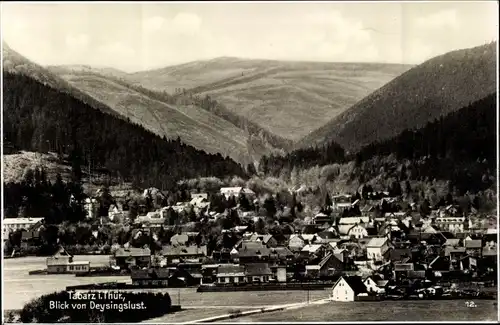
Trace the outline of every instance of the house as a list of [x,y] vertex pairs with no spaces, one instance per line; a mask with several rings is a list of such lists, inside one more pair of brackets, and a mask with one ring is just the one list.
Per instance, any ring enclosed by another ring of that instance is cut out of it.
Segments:
[[158,212],[149,212],[145,215],[137,217],[134,222],[135,224],[139,224],[145,227],[154,227],[158,228],[165,224],[166,220],[162,215],[162,213]]
[[313,278],[326,277],[333,276],[339,273],[344,270],[344,263],[337,258],[333,253],[329,253],[323,258],[321,260],[318,264],[312,265],[306,265],[306,276]]
[[416,266],[412,263],[394,263],[393,273],[396,280],[397,281],[399,281],[404,278],[407,278],[410,271],[414,271]]
[[475,256],[477,257],[481,255],[482,249],[482,241],[479,239],[474,239],[472,240],[465,240],[464,242],[464,246],[467,254],[472,255],[470,256]]
[[131,248],[120,248],[114,253],[113,257],[115,265],[123,269],[128,269],[132,268],[137,267],[141,268],[150,266],[151,261],[151,252],[149,248]]
[[270,276],[274,275],[273,274],[270,268],[268,263],[250,263],[245,265],[245,274],[247,281],[247,282],[252,283],[265,283],[269,282]]
[[305,240],[302,235],[296,234],[292,235],[291,235],[288,243],[288,247],[292,252],[297,251],[301,251],[304,246],[306,245]]
[[183,246],[187,244],[189,240],[189,236],[187,234],[183,233],[179,233],[171,237],[170,241],[171,245],[178,246]]
[[336,232],[333,228],[329,228],[329,229],[319,232],[316,235],[316,242],[321,243],[327,243],[337,241],[340,239],[337,236]]
[[162,251],[162,256],[166,258],[168,264],[174,264],[191,261],[192,262],[199,262],[203,258],[207,256],[207,246],[194,246],[196,245],[191,246],[179,245],[175,246],[172,245],[168,246],[163,246]]
[[379,261],[383,260],[386,253],[389,249],[389,242],[387,238],[385,237],[374,237],[376,238],[371,238],[371,239],[366,246],[367,256],[368,259],[372,260]]
[[386,288],[387,288],[389,281],[385,280],[381,277],[377,275],[372,275],[367,277],[366,277],[363,283],[366,287],[368,292],[383,293],[384,293]]
[[363,226],[359,224],[356,224],[347,231],[347,236],[349,236],[351,238],[360,239],[368,236],[368,232],[366,228]]
[[325,224],[326,223],[331,223],[331,217],[323,213],[317,213],[313,218],[313,223],[320,226]]
[[350,195],[337,195],[332,198],[332,209],[335,211],[341,211],[349,209],[353,206],[352,201],[352,196]]
[[434,258],[434,260],[429,263],[429,269],[430,269],[434,272],[434,276],[438,277],[442,277],[443,274],[449,272],[451,264],[450,263],[450,258],[445,256],[438,256]]
[[2,221],[2,229],[4,238],[8,238],[9,234],[17,230],[28,230],[35,225],[41,223],[43,220],[43,218],[4,218]]
[[252,263],[257,262],[264,262],[269,260],[271,255],[271,250],[265,245],[261,242],[243,241],[240,248],[237,251],[237,258],[240,264]]
[[286,264],[287,263],[292,261],[294,257],[294,254],[286,247],[276,247],[269,250],[271,250],[270,259],[272,260],[279,261]]
[[331,299],[334,301],[350,302],[355,301],[357,297],[361,294],[367,294],[367,288],[364,284],[361,277],[357,276],[341,276],[334,285],[332,289],[332,294]]
[[394,248],[390,250],[389,260],[396,263],[407,263],[411,261],[412,259],[412,253],[410,249],[408,248]]
[[35,246],[39,244],[40,236],[40,231],[38,230],[23,230],[21,234],[21,248],[26,248],[30,246]]
[[439,217],[435,219],[435,223],[441,230],[446,231],[453,233],[463,232],[467,223],[467,219],[463,216],[455,216],[445,215]]
[[164,268],[151,268],[146,270],[140,269],[131,269],[131,276],[132,284],[136,286],[142,286],[146,287],[151,286],[166,287],[168,286],[170,273],[168,269]]
[[255,196],[255,192],[247,188],[239,187],[224,187],[220,189],[220,194],[224,196],[227,200],[228,199],[232,196],[236,198],[240,196],[242,194],[246,196],[248,198],[254,198]]
[[191,201],[188,203],[191,205],[195,208],[199,210],[202,209],[207,208],[210,204],[206,196],[196,196],[196,197],[192,197]]
[[208,194],[206,193],[191,193],[191,199],[201,199],[208,200]]
[[90,270],[90,261],[74,261],[73,256],[66,251],[63,247],[59,247],[61,248],[52,256],[46,259],[47,273],[52,274],[57,274],[74,273],[72,274],[81,273],[88,273]]
[[271,266],[272,275],[275,280],[280,283],[284,283],[287,282],[287,271],[286,266],[281,265],[277,265],[275,266]]
[[273,235],[267,234],[263,235],[254,233],[246,240],[251,241],[259,241],[266,245],[268,247],[276,247],[278,244],[277,240],[272,236]]
[[98,217],[99,202],[98,201],[96,198],[86,198],[85,200],[84,207],[86,214],[87,219],[93,219],[97,217]]
[[229,284],[238,283],[242,283],[246,282],[245,273],[245,267],[241,265],[229,264],[221,264],[217,269],[217,283],[231,283]]
[[325,247],[323,244],[309,244],[305,246],[304,246],[301,251],[301,255],[304,257],[310,257],[314,255],[316,256],[320,256],[325,250],[326,245]]
[[462,240],[457,238],[448,238],[444,244],[443,243],[443,247],[457,247],[462,246]]

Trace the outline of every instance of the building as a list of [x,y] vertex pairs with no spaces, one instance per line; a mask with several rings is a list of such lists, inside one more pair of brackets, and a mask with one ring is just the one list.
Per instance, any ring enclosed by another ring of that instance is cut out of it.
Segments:
[[247,188],[239,187],[224,187],[220,189],[220,194],[221,194],[227,199],[228,199],[232,196],[236,198],[243,194],[244,195],[248,198],[254,198],[255,196],[255,192]]
[[153,268],[144,270],[140,269],[135,269],[131,270],[131,276],[132,284],[136,286],[152,286],[167,287],[169,282],[169,273],[168,269],[164,268]]
[[151,260],[151,252],[149,248],[119,248],[113,255],[114,264],[122,269],[130,269],[136,267],[142,268],[145,267],[149,267]]
[[355,301],[357,297],[361,294],[367,294],[367,289],[363,282],[361,277],[357,276],[341,276],[334,285],[332,289],[332,294],[331,298],[333,301],[346,302],[350,302]]
[[368,292],[383,293],[384,293],[389,281],[384,279],[377,275],[371,275],[373,276],[368,276],[363,282],[366,287]]
[[97,217],[98,217],[99,202],[98,201],[96,198],[86,198],[84,207],[86,212],[87,218],[88,219],[93,219]]
[[2,222],[2,228],[4,238],[7,238],[11,232],[13,232],[17,230],[29,230],[30,228],[43,221],[43,218],[4,218]]
[[338,274],[344,270],[344,263],[337,258],[333,253],[328,253],[318,264],[314,265],[306,265],[306,275],[313,278],[317,278],[333,276]]
[[246,283],[245,272],[245,267],[237,264],[222,264],[217,269],[217,283],[222,284],[226,284],[231,283],[229,284]]
[[387,238],[385,237],[378,237],[374,238],[371,238],[369,242],[368,242],[366,246],[367,258],[371,260],[379,261],[383,260],[385,256],[389,249],[389,242]]
[[47,273],[52,274],[65,274],[69,273],[73,274],[82,273],[86,273],[90,272],[90,261],[74,261],[72,255],[68,253],[65,249],[61,247],[57,253],[52,256],[47,258],[46,262],[47,268]]
[[317,213],[313,218],[313,223],[316,225],[321,226],[327,223],[331,224],[331,217],[323,213]]
[[162,257],[166,258],[167,264],[175,264],[183,262],[200,262],[201,259],[207,256],[207,246],[201,246],[199,247],[194,245],[192,246],[176,245],[178,246],[169,245],[171,246],[163,246],[162,251]]
[[268,263],[250,263],[246,265],[245,266],[245,275],[248,283],[265,283],[269,282],[270,278],[273,274],[270,268]]

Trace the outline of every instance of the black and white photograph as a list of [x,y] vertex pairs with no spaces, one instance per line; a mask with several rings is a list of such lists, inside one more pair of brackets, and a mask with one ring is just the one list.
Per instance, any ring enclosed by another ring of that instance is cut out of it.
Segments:
[[499,214],[498,59],[499,3],[495,1],[247,1],[93,2],[1,1],[1,89],[2,323],[143,323],[156,324],[221,323],[498,322],[498,236]]

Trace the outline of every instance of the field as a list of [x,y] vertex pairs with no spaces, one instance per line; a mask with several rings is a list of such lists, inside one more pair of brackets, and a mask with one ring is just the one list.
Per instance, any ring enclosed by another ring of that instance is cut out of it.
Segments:
[[[30,270],[45,269],[45,257],[24,257],[4,260],[4,309],[21,309],[28,301],[41,295],[60,290],[64,290],[66,286],[110,281],[129,282],[130,278],[126,276],[120,277],[76,277],[72,275],[27,275]],[[223,314],[229,309],[234,310],[241,310],[272,305],[307,301],[307,292],[293,291],[249,292],[198,293],[195,288],[168,289],[149,289],[154,291],[168,292],[171,296],[173,304],[180,304],[185,307],[190,307],[198,309],[209,306],[211,311],[200,311],[200,313],[207,312],[211,314],[206,317],[214,316],[212,313]],[[109,256],[83,256],[75,256],[76,261],[89,260],[92,266],[107,265]],[[309,295],[311,300],[328,297],[328,291],[319,291],[310,291]],[[226,310],[220,310],[223,306]],[[203,314],[200,318],[205,317]]]
[[264,60],[249,60],[234,58],[218,58],[207,61],[200,61],[157,70],[147,71],[129,75],[125,78],[134,83],[140,84],[147,88],[172,92],[177,88],[184,88],[203,96],[207,94],[221,102],[229,109],[236,113],[246,117],[274,133],[286,138],[297,140],[311,132],[373,91],[407,70],[409,66],[402,65],[345,63],[295,62]]
[[396,301],[386,302],[358,302],[352,303],[332,302],[322,305],[309,306],[297,309],[254,315],[256,316],[237,318],[237,322],[310,322],[320,321],[325,322],[360,321],[494,321],[498,319],[497,308],[497,302],[489,300],[481,300],[475,301],[477,307],[473,308],[466,307],[465,300],[452,300],[448,301],[404,301],[400,302]]
[[[19,258],[5,259],[3,264],[3,308],[7,310],[10,309],[20,309],[29,301],[39,296],[57,291],[65,290],[66,286],[82,284],[89,284],[95,282],[102,282],[117,281],[124,282],[130,279],[127,277],[76,277],[73,275],[29,275],[28,272],[34,270],[46,269],[46,258],[42,257],[23,257]],[[101,255],[92,255],[90,256],[83,255],[74,257],[75,261],[90,261],[91,266],[103,266],[109,263],[109,256]]]

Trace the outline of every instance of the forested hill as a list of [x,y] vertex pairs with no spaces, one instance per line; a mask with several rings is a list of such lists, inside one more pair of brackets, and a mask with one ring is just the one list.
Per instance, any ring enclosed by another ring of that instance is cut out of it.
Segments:
[[416,130],[406,130],[396,137],[392,139],[370,145],[362,149],[356,156],[357,163],[368,160],[376,156],[396,155],[398,160],[409,160],[413,162],[414,177],[451,180],[452,184],[463,191],[471,190],[473,191],[482,190],[494,184],[493,180],[496,176],[496,161],[497,155],[496,132],[496,123],[498,111],[495,93],[455,112],[429,123],[423,128]]
[[393,166],[399,166],[394,170],[401,170],[396,174],[398,181],[415,180],[449,180],[451,185],[464,193],[468,191],[481,191],[494,185],[496,174],[496,121],[497,115],[496,92],[466,107],[430,122],[422,128],[414,130],[405,130],[394,138],[381,142],[374,143],[364,148],[354,156],[344,156],[343,151],[339,145],[333,143],[314,149],[302,149],[293,151],[285,157],[263,157],[260,166],[261,170],[275,176],[290,173],[294,168],[298,170],[308,168],[317,165],[325,165],[350,161],[354,161],[356,166],[350,178],[357,179],[362,183],[379,176],[382,168],[387,171],[387,164],[378,163],[381,157],[392,157],[390,160]]
[[335,141],[352,153],[373,142],[383,141],[396,136],[404,130],[423,127],[430,121],[448,114],[483,98],[496,91],[496,42],[472,48],[453,51],[431,59],[409,70],[366,97],[319,129],[302,139],[298,145],[300,147],[307,147],[318,143],[322,144]]
[[140,126],[99,111],[67,94],[60,92],[33,79],[23,75],[4,72],[3,94],[4,112],[4,140],[23,150],[42,152],[53,151],[66,155],[70,154],[79,163],[86,164],[90,162],[95,166],[108,169],[113,175],[142,187],[152,186],[167,188],[179,179],[203,176],[216,176],[220,177],[234,175],[244,176],[245,172],[240,165],[228,158],[223,158],[220,154],[212,155],[181,143],[180,140],[171,141],[151,133]]

